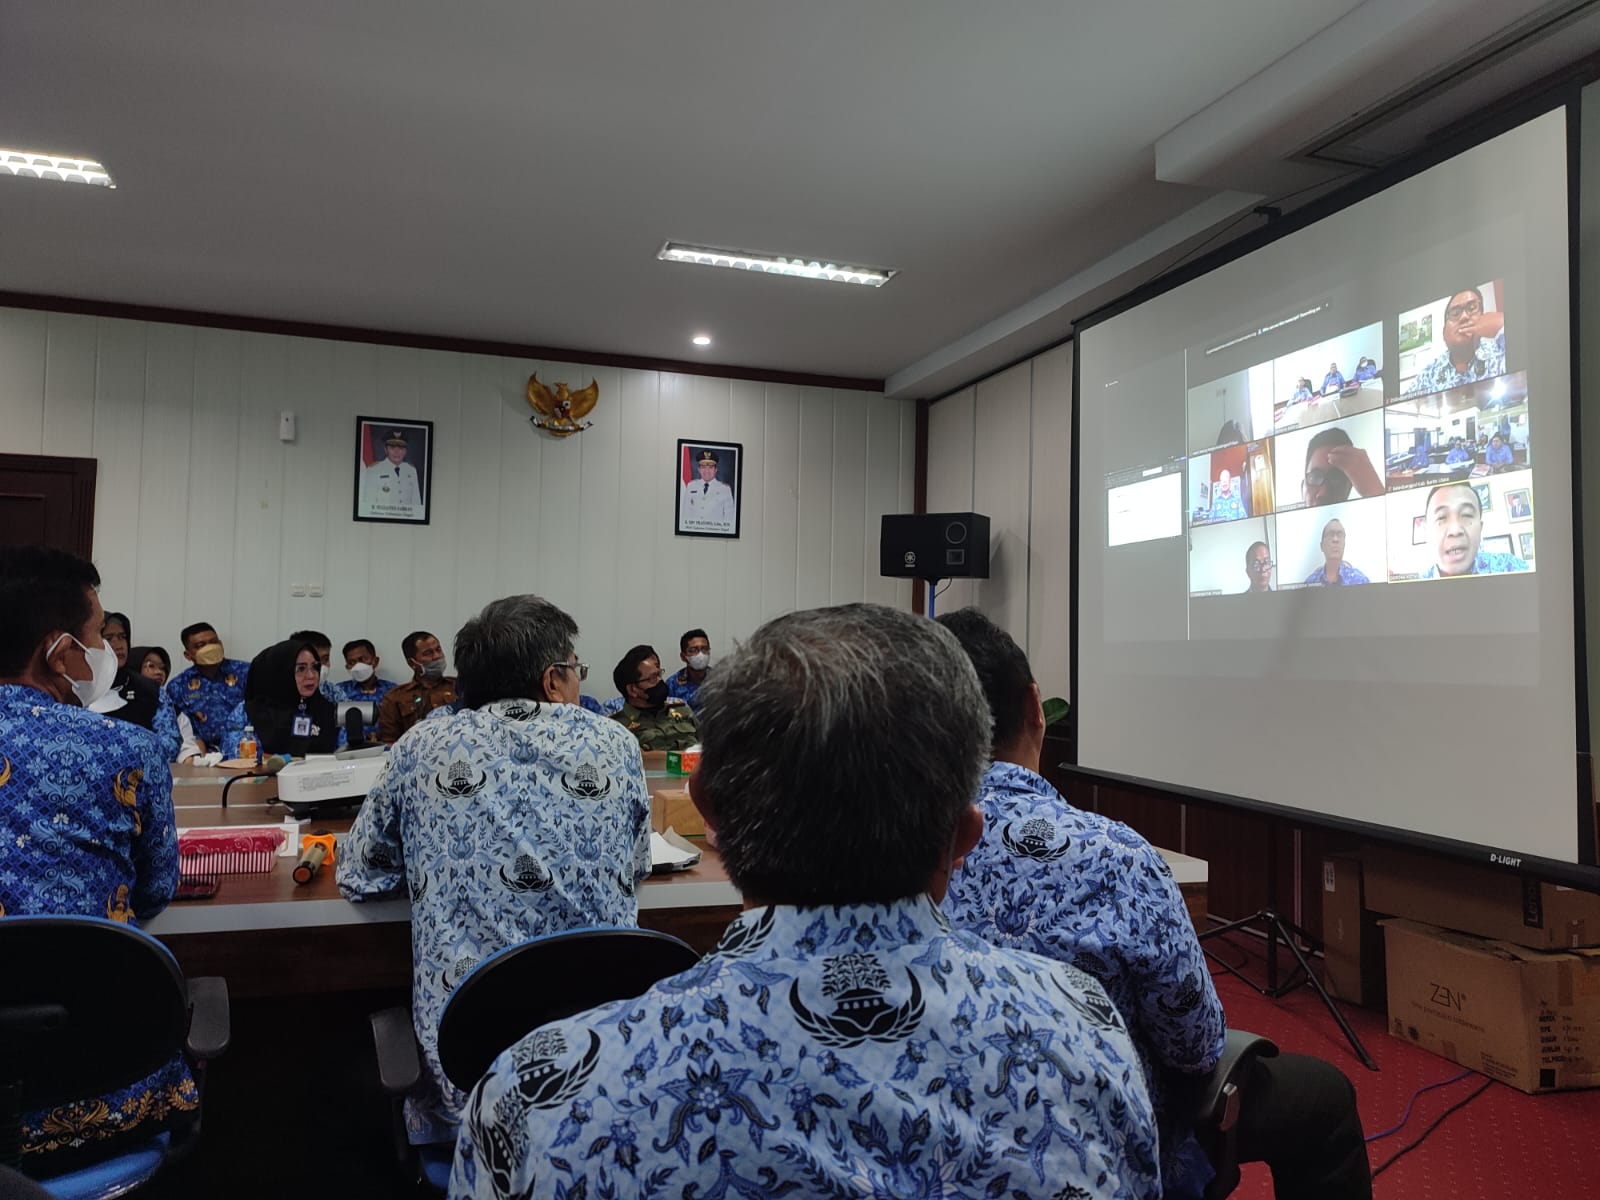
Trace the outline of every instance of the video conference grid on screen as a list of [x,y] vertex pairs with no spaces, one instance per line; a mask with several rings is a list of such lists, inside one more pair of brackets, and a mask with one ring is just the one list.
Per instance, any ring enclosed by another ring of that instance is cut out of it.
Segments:
[[[1204,378],[1208,348],[1186,352],[1187,396],[1187,457],[1117,471],[1107,476],[1107,547],[1188,534],[1188,591],[1192,598],[1531,572],[1536,565],[1528,377],[1517,357],[1516,325],[1503,279],[1463,280],[1460,289],[1387,317],[1398,362],[1383,362],[1384,324],[1382,318],[1218,378]],[[1282,321],[1278,331],[1318,309]]]

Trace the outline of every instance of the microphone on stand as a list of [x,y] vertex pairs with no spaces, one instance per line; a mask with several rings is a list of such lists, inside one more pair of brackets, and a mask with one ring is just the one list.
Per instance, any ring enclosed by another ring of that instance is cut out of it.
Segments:
[[347,748],[352,749],[360,748],[365,745],[365,723],[360,708],[352,707],[345,714],[344,725],[346,736]]

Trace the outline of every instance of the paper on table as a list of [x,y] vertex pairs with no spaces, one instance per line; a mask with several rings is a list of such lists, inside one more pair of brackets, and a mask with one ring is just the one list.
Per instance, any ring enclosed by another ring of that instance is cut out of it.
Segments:
[[675,845],[660,833],[652,832],[650,836],[652,870],[669,870],[686,868],[699,861],[701,854],[694,849]]

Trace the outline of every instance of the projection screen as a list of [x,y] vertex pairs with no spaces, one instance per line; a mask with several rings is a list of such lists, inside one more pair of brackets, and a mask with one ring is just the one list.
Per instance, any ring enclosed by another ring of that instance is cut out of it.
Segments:
[[1567,114],[1556,109],[1169,290],[1078,330],[1076,704],[1079,766],[1482,847],[1506,861],[1522,854],[1581,864],[1577,794]]

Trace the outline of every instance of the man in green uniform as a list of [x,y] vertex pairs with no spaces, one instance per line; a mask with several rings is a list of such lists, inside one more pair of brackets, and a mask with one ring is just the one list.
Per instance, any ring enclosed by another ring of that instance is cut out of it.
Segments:
[[681,750],[696,744],[699,739],[695,718],[688,703],[667,699],[668,688],[663,674],[659,657],[652,647],[640,644],[630,649],[614,668],[613,681],[625,704],[611,718],[624,724],[638,740],[642,750]]

